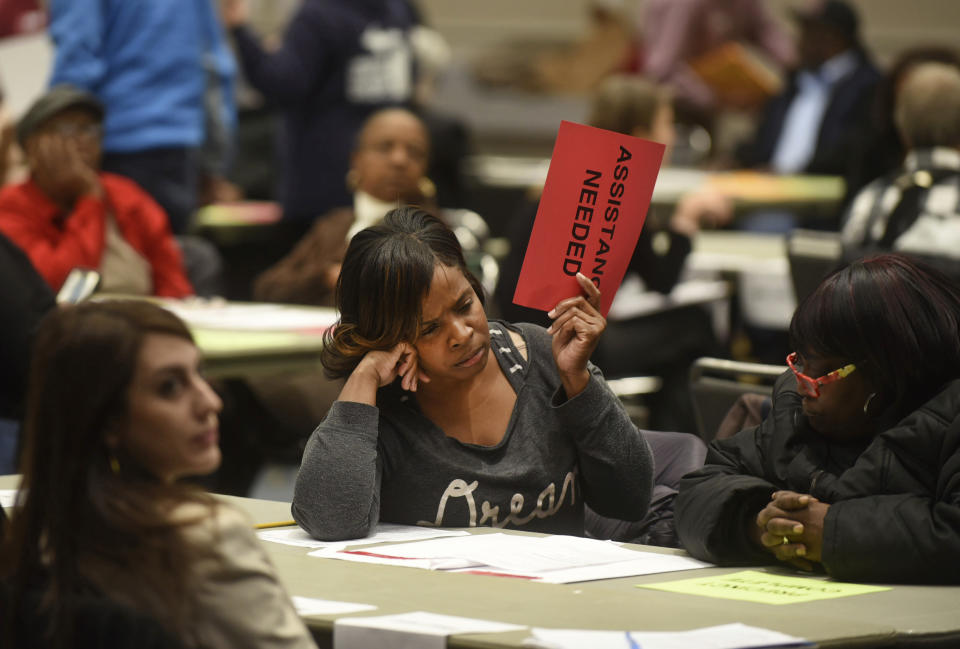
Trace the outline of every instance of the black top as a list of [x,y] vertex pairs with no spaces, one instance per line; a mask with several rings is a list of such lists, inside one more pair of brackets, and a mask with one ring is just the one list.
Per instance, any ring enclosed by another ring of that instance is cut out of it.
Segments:
[[21,416],[27,381],[30,351],[34,330],[44,314],[55,306],[54,296],[49,286],[35,270],[27,256],[5,236],[0,235],[0,295],[0,376],[0,417],[16,419]]

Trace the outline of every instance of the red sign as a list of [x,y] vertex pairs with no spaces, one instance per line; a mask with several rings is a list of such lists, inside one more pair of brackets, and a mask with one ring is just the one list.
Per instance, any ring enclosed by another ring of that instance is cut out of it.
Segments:
[[578,271],[588,277],[601,290],[601,313],[606,315],[629,264],[645,219],[665,148],[663,144],[563,120],[559,130],[546,181],[513,300],[518,305],[549,311],[560,301],[581,293],[575,277]]

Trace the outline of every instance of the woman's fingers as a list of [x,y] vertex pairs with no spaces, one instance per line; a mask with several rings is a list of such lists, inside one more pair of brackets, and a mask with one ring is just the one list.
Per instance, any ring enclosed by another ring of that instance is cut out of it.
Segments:
[[583,294],[569,298],[560,301],[547,315],[552,318],[558,317],[571,308],[579,308],[589,313],[594,313],[599,317],[600,299],[601,293],[597,287],[585,276],[579,272],[576,277]]
[[595,309],[599,310],[600,306],[600,298],[601,294],[598,287],[588,278],[583,274],[578,272],[576,278],[588,301]]
[[805,508],[812,502],[817,502],[817,499],[809,495],[786,490],[782,490],[773,493],[771,497],[771,504],[783,510],[796,510]]

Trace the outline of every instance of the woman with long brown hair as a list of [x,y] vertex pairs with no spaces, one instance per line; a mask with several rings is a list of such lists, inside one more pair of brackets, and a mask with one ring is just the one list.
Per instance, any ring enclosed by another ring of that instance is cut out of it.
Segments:
[[188,647],[314,647],[245,516],[180,479],[212,472],[220,465],[218,417],[222,402],[199,372],[200,356],[185,325],[173,314],[147,302],[88,303],[60,309],[44,319],[35,342],[24,431],[23,478],[14,515],[0,555],[0,574],[15,604],[3,612],[4,629],[17,629],[16,645],[36,640],[25,636],[47,626],[54,646],[76,646],[80,603],[92,597],[104,599],[153,620]]

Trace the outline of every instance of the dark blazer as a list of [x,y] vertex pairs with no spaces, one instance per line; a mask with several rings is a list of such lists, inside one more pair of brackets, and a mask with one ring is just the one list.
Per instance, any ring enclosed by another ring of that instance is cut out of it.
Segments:
[[[866,124],[876,87],[881,79],[881,74],[865,54],[860,53],[857,67],[849,74],[834,85],[816,137],[817,141],[813,157],[803,172],[814,174],[843,174],[848,170],[849,147],[859,129]],[[795,72],[788,80],[782,92],[769,100],[764,108],[759,125],[753,140],[740,148],[737,152],[738,162],[746,167],[760,167],[770,163],[790,106],[798,91]]]
[[777,563],[773,556],[753,546],[747,537],[747,526],[777,489],[787,489],[812,495],[831,506],[824,521],[822,564],[831,577],[848,581],[960,583],[960,380],[951,381],[932,399],[883,432],[858,444],[831,444],[810,428],[801,412],[801,398],[795,389],[795,380],[789,371],[779,378],[774,391],[772,410],[762,424],[710,445],[704,468],[683,477],[676,502],[677,531],[684,546],[694,557],[721,564]]

